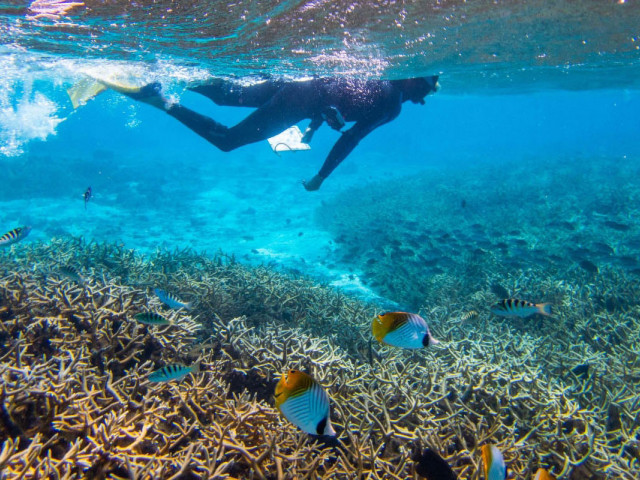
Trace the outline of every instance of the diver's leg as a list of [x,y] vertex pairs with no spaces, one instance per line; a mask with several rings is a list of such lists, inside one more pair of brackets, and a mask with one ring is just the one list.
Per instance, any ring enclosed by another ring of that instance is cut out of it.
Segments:
[[161,110],[165,110],[168,108],[169,104],[168,100],[161,94],[162,87],[159,82],[154,82],[140,87],[131,87],[114,84],[105,84],[111,89],[119,92],[133,99],[150,105]]
[[313,116],[314,98],[307,90],[298,85],[294,86],[288,86],[284,87],[267,102],[239,123],[233,127],[229,128],[207,117],[178,104],[173,104],[167,108],[167,113],[175,118],[214,145],[224,151],[229,151],[244,145],[268,139],[304,119]]
[[277,80],[268,80],[250,85],[243,85],[237,82],[220,79],[216,79],[206,84],[196,86],[188,89],[205,96],[221,106],[241,106],[258,108],[263,105],[270,99],[285,85],[283,81]]
[[179,104],[171,104],[166,110],[167,113],[212,144],[224,151],[228,151],[226,147],[227,143],[227,133],[229,129],[225,126],[208,117],[198,113],[190,109]]

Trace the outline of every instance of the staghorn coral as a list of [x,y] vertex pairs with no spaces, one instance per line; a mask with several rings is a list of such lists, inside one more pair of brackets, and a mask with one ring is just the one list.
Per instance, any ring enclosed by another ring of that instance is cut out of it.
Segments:
[[[481,289],[451,305],[433,305],[421,311],[442,346],[419,351],[403,351],[369,344],[370,323],[377,309],[304,279],[292,278],[264,267],[248,268],[221,254],[211,258],[188,251],[158,252],[147,259],[119,246],[88,244],[76,239],[15,246],[0,256],[0,376],[2,383],[0,394],[0,469],[7,478],[301,478],[413,478],[412,454],[428,445],[445,457],[461,478],[479,479],[480,445],[497,442],[516,478],[530,479],[539,465],[548,466],[561,479],[637,478],[640,401],[637,394],[640,380],[638,306],[626,306],[614,314],[594,307],[589,299],[620,284],[620,277],[604,275],[588,286],[548,280],[536,284],[528,276],[509,278],[512,288],[550,293],[560,307],[561,322],[556,324],[496,319],[486,313],[491,295]],[[272,394],[278,375],[289,367],[307,370],[326,388],[332,399],[332,421],[342,440],[341,446],[319,444],[284,420],[273,407]],[[155,285],[167,288],[196,303],[194,310],[172,312],[173,326],[154,327],[137,324],[132,316],[139,311],[161,311],[161,305],[150,292]],[[156,368],[172,362],[190,363],[201,357],[203,371],[178,382],[151,385],[145,377]],[[87,279],[82,285],[51,273],[57,264],[79,264]],[[573,374],[571,368],[587,362],[591,366],[587,378]],[[617,317],[616,328],[610,327],[609,315]],[[630,293],[638,287],[622,282]],[[478,315],[464,316],[472,308]]]

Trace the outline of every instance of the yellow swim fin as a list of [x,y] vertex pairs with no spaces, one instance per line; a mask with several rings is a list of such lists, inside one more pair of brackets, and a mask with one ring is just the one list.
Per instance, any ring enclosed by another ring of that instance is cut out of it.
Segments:
[[93,76],[88,76],[69,88],[67,91],[73,105],[74,109],[86,104],[90,100],[105,90],[110,89],[125,94],[135,94],[141,92],[142,86],[131,83],[126,83],[126,81],[116,77],[110,78],[97,78]]
[[75,109],[83,105],[96,96],[107,89],[107,86],[103,83],[88,76],[87,78],[83,79],[68,89],[67,92]]

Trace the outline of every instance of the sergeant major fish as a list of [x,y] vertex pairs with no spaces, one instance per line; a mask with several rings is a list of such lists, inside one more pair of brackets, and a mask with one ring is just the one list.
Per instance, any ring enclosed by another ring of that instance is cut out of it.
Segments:
[[155,287],[154,292],[162,303],[163,303],[170,308],[175,309],[184,308],[188,310],[192,307],[191,303],[184,302],[180,300],[174,295],[163,290],[156,288]]
[[275,388],[275,404],[278,409],[288,420],[306,433],[317,435],[335,436],[336,434],[331,424],[329,398],[326,392],[309,374],[296,370],[291,370],[283,374]]
[[417,314],[404,312],[386,312],[374,318],[372,324],[372,332],[374,337],[381,343],[402,348],[415,349],[421,348],[439,343],[440,342],[431,336],[425,320]]
[[529,302],[513,298],[502,300],[491,307],[491,312],[500,316],[525,318],[537,313],[542,315],[549,316],[552,314],[551,308],[551,304],[547,303],[534,304]]
[[77,268],[72,265],[63,265],[58,268],[58,273],[62,276],[68,278],[73,281],[83,284],[84,282],[84,278],[80,273]]
[[197,373],[200,369],[200,362],[198,362],[193,365],[188,366],[181,364],[171,364],[163,367],[151,373],[148,378],[150,382],[165,382],[175,380],[180,380],[190,373]]
[[22,226],[14,229],[6,233],[0,237],[0,246],[8,246],[18,242],[24,239],[29,234],[32,229],[30,226]]
[[140,323],[148,325],[159,326],[163,326],[172,324],[170,320],[156,313],[152,312],[145,312],[134,315],[135,320]]

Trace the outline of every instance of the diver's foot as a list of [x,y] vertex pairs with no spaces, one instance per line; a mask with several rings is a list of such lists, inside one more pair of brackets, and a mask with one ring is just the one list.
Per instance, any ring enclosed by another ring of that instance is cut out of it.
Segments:
[[121,90],[121,93],[141,102],[146,103],[160,109],[167,110],[169,106],[169,102],[161,95],[162,85],[158,82],[153,82],[135,90],[126,90],[128,91]]

